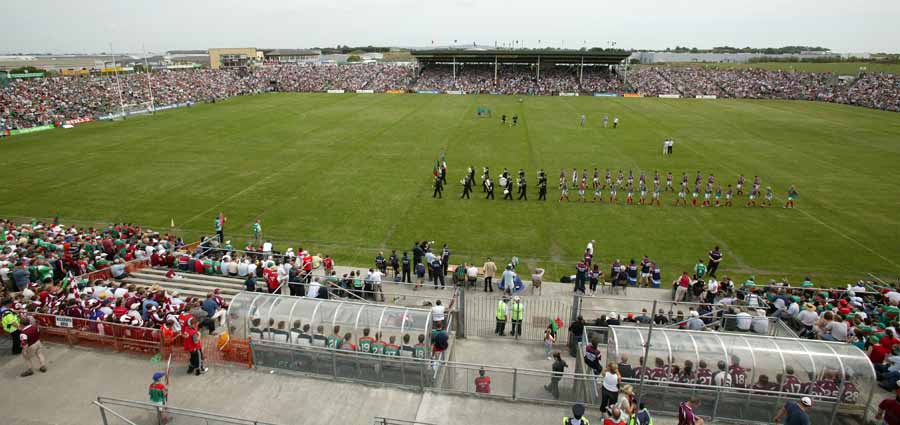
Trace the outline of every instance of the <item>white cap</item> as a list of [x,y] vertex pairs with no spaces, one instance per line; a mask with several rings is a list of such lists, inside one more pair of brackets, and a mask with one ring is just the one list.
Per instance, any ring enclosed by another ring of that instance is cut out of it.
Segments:
[[802,397],[801,399],[801,403],[806,406],[811,407],[813,404],[813,402],[811,398],[809,397]]
[[690,314],[690,316],[695,317],[699,317],[699,313],[696,311],[691,311]]

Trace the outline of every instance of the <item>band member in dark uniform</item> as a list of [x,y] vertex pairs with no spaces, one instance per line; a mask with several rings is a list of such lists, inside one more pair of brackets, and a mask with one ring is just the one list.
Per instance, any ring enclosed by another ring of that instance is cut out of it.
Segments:
[[520,170],[520,176],[518,180],[518,191],[519,195],[518,200],[527,200],[527,184],[524,172]]
[[463,186],[463,192],[460,198],[462,199],[463,198],[470,199],[471,184],[471,180],[469,176],[467,175],[463,180],[462,182]]
[[468,169],[468,175],[470,182],[471,185],[474,185],[475,177],[475,170],[473,166],[470,166]]
[[493,182],[489,179],[491,178],[485,178],[484,183],[485,189],[487,194],[485,199],[495,199],[494,196],[494,187]]
[[436,176],[435,178],[434,185],[434,189],[433,198],[442,198],[442,193],[443,185],[442,180],[440,176]]
[[486,183],[490,176],[489,172],[489,168],[485,166],[483,169],[482,180],[482,184],[483,192],[487,192],[487,187]]
[[543,169],[541,169],[538,173],[539,200],[543,200],[546,201],[547,185],[547,179]]

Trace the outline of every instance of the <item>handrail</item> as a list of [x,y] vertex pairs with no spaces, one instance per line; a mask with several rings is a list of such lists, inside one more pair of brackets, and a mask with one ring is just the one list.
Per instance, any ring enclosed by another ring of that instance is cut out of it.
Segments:
[[[276,425],[270,423],[234,417],[185,408],[173,407],[168,405],[162,406],[156,404],[140,401],[126,400],[99,396],[94,403],[111,411],[104,403],[116,406],[135,408],[144,408],[155,411],[164,410],[167,415],[178,415],[189,416],[237,425]],[[133,423],[124,418],[129,424]]]

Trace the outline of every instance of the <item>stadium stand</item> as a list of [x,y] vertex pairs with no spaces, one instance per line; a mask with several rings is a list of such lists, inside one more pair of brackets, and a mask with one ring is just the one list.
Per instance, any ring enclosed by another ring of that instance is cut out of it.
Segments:
[[[900,76],[882,73],[861,73],[849,81],[831,73],[792,72],[757,69],[727,69],[681,66],[641,66],[621,75],[613,67],[567,65],[543,66],[539,77],[533,66],[520,64],[495,65],[482,63],[450,65],[443,63],[428,63],[415,67],[403,64],[311,65],[273,65],[251,69],[162,71],[150,74],[153,102],[156,107],[194,102],[208,102],[233,96],[273,91],[306,92],[371,90],[375,92],[421,90],[447,92],[547,95],[572,92],[621,94],[638,92],[644,96],[679,95],[684,97],[711,96],[726,98],[809,100],[839,103],[900,112]],[[118,86],[113,76],[67,76],[16,80],[0,90],[0,129],[11,130],[87,118],[95,119],[122,109],[149,109],[151,100],[147,74],[122,74],[120,80],[122,98],[120,103]]]

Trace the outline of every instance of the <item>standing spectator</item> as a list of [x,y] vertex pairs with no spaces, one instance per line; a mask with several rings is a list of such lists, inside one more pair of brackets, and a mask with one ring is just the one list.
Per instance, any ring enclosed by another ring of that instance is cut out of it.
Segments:
[[692,397],[688,400],[683,402],[679,405],[678,416],[678,425],[703,425],[703,419],[696,416],[693,411],[693,408],[700,406],[700,401],[697,397]]
[[582,342],[583,338],[585,323],[583,317],[579,315],[569,328],[569,330],[572,335],[570,339],[570,354],[574,357],[577,349],[577,345]]
[[609,406],[615,403],[618,398],[619,387],[618,387],[621,380],[621,376],[618,371],[618,364],[611,362],[608,363],[606,372],[602,375],[602,397],[600,406],[601,410],[605,410]]
[[522,327],[522,323],[524,319],[524,315],[525,307],[518,296],[514,296],[513,303],[510,309],[511,327],[511,336],[513,336],[517,339],[521,335]]
[[622,413],[629,417],[635,413],[635,409],[634,396],[633,386],[629,384],[625,384],[622,388],[618,396],[618,399],[615,405]]
[[442,326],[445,319],[445,308],[442,304],[441,300],[437,300],[431,310],[432,315],[432,319],[435,327]]
[[15,311],[7,307],[12,307],[13,304],[11,300],[8,306],[2,308],[2,326],[3,330],[10,335],[12,347],[12,355],[17,355],[22,352],[22,348],[20,338],[20,332],[19,328],[20,322],[18,314]]
[[782,417],[784,420],[783,425],[810,425],[810,420],[806,410],[813,405],[812,399],[808,397],[802,397],[799,404],[793,401],[787,401],[772,421],[776,423],[781,422]]
[[30,282],[29,278],[29,274],[24,264],[21,261],[16,263],[15,267],[11,274],[12,275],[12,279],[18,292],[24,291],[28,286]]
[[482,366],[479,371],[479,376],[474,379],[475,389],[476,393],[489,394],[491,393],[491,378],[485,375],[485,370]]
[[652,425],[652,418],[649,412],[646,408],[643,399],[639,403],[639,410],[632,416],[633,421],[631,425]]
[[508,307],[509,299],[507,296],[503,296],[503,298],[498,302],[498,306],[496,312],[496,321],[495,334],[499,336],[504,336],[507,318],[509,314],[509,305]]
[[401,261],[402,274],[400,282],[408,283],[412,283],[411,278],[411,261],[409,257],[407,252],[404,251]]
[[224,215],[221,211],[215,219],[214,224],[215,231],[217,235],[220,244],[224,243],[224,227],[226,220]]
[[483,266],[484,278],[484,288],[485,292],[493,292],[492,280],[494,277],[497,270],[496,265],[489,256]]
[[684,271],[681,276],[676,282],[676,287],[675,291],[674,300],[675,304],[681,301],[687,301],[688,294],[688,290],[691,284],[691,279],[688,272]]
[[563,417],[563,425],[589,425],[589,421],[584,416],[585,409],[584,405],[580,403],[576,403],[572,408],[572,416],[567,416]]
[[560,395],[559,387],[559,383],[563,376],[563,372],[568,366],[566,362],[562,360],[561,353],[557,351],[553,353],[554,362],[552,365],[552,375],[550,383],[543,388],[551,393],[555,399],[559,399]]
[[40,332],[38,328],[34,323],[34,319],[30,317],[26,317],[21,320],[19,327],[20,334],[19,336],[22,349],[22,355],[28,368],[27,370],[21,373],[20,377],[25,377],[33,375],[33,358],[37,358],[40,365],[39,369],[42,373],[47,371],[45,359],[42,344],[40,338]]
[[548,326],[545,330],[543,341],[545,350],[546,360],[552,360],[551,354],[554,341],[555,343],[555,338],[553,334],[552,328]]
[[198,328],[198,320],[192,316],[188,321],[183,335],[184,345],[184,350],[190,353],[190,359],[187,374],[195,373],[198,376],[208,371],[208,368],[204,365],[201,340]]
[[426,273],[426,269],[425,265],[417,261],[415,270],[417,278],[416,284],[413,290],[416,290],[422,286],[425,278]]
[[716,277],[716,273],[719,265],[723,258],[723,255],[720,250],[719,246],[715,246],[708,254],[709,261],[707,267],[707,272],[710,277]]
[[585,284],[587,276],[588,270],[588,266],[584,262],[580,262],[576,264],[576,277],[574,289],[574,292],[578,293],[580,292],[583,296],[585,293]]
[[878,411],[875,417],[876,420],[883,420],[883,425],[900,425],[900,390],[897,390],[894,398],[887,398],[880,402],[878,406]]

